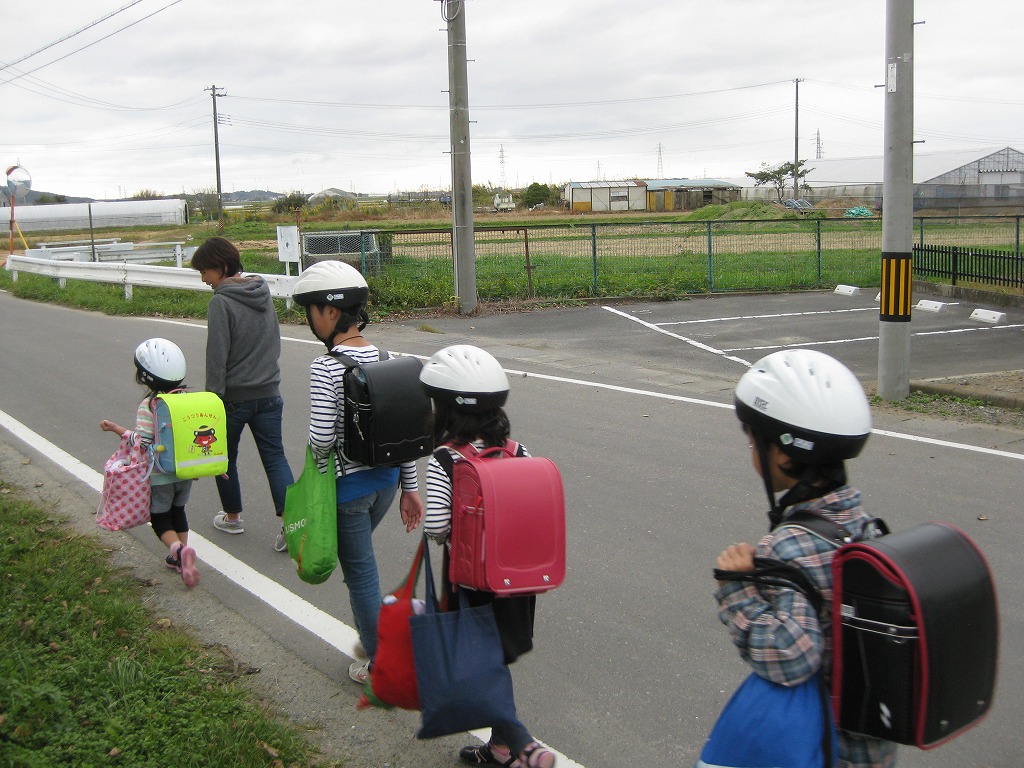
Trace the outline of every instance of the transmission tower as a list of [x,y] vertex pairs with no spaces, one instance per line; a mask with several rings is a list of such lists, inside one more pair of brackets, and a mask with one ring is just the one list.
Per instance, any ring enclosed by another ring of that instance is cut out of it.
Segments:
[[499,153],[500,179],[501,190],[506,191],[506,170],[505,157],[503,145],[500,145]]
[[816,131],[816,137],[815,141],[816,145],[816,159],[819,160],[823,158],[823,147],[821,139],[820,129]]
[[657,178],[661,180],[664,176],[663,165],[662,144],[659,142],[657,149]]

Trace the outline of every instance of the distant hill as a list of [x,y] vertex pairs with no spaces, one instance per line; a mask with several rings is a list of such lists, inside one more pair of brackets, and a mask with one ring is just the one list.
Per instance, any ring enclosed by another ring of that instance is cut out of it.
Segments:
[[82,203],[95,202],[93,198],[83,197],[62,196],[56,193],[51,193],[43,191],[30,190],[24,200],[19,200],[16,205],[36,205],[41,198],[46,203]]
[[251,190],[249,191],[239,191],[227,193],[222,193],[222,199],[226,202],[266,202],[275,200],[284,196],[283,194],[264,190]]
[[[17,205],[29,205],[63,203],[84,203],[97,202],[96,198],[65,196],[55,193],[31,189],[24,200],[18,201]],[[283,194],[265,190],[248,190],[222,193],[223,202],[230,203],[269,202],[285,196]],[[0,207],[5,207],[8,203],[5,194],[0,194]],[[163,199],[178,198],[182,195],[163,195]],[[190,198],[195,196],[186,195]]]

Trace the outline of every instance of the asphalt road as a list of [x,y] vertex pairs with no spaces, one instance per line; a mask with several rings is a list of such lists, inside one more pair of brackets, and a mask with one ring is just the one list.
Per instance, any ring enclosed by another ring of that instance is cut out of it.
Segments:
[[[730,406],[732,387],[748,363],[782,344],[809,345],[841,358],[866,382],[876,379],[878,319],[873,297],[810,293],[581,308],[474,318],[429,318],[370,326],[369,338],[395,352],[426,355],[449,343],[472,342],[489,349],[509,369],[513,392],[508,407],[515,435],[537,455],[551,456],[563,471],[568,504],[569,572],[565,586],[540,598],[535,651],[514,666],[519,714],[535,735],[586,768],[692,764],[719,709],[746,672],[716,617],[710,573],[714,557],[729,542],[755,539],[764,532],[766,502]],[[999,693],[992,714],[978,728],[932,753],[902,749],[900,766],[1016,766],[1024,749],[1021,731],[1024,631],[1018,550],[1024,527],[1019,511],[1024,483],[1024,432],[907,415],[876,418],[877,432],[851,467],[852,480],[864,491],[868,508],[898,528],[929,519],[947,520],[969,533],[987,554],[999,587],[1002,628]],[[201,387],[205,334],[203,323],[113,317],[30,303],[0,293],[2,440],[49,468],[55,482],[83,485],[9,431],[12,418],[91,468],[99,468],[116,446],[97,426],[103,417],[130,424],[140,395],[129,358],[137,342],[158,334],[179,343],[192,367],[187,383]],[[240,561],[296,597],[351,625],[344,585],[339,576],[316,588],[299,582],[286,556],[271,551],[276,523],[254,446],[247,437],[241,444],[246,534],[230,538],[214,530],[209,520],[218,508],[213,482],[197,483],[188,509],[205,577],[188,618],[201,631],[232,626],[239,654],[278,656],[319,675],[328,699],[316,715],[352,717],[349,747],[366,751],[365,765],[455,765],[454,738],[424,745],[411,739],[416,720],[410,713],[353,713],[358,690],[344,675],[349,660],[323,639],[265,604],[258,587],[243,588],[209,563]],[[995,327],[968,320],[972,306],[960,304],[913,316],[912,379],[1024,368],[1024,311],[1008,310],[1007,322]],[[321,349],[304,327],[285,327],[283,354],[286,448],[296,475],[302,468],[307,412],[308,362]],[[398,584],[417,542],[392,514],[377,534],[383,584]],[[140,564],[162,578],[159,544],[148,530],[115,535],[152,554]],[[272,684],[288,708],[297,700],[285,673]],[[178,584],[167,584],[166,593],[185,594]]]

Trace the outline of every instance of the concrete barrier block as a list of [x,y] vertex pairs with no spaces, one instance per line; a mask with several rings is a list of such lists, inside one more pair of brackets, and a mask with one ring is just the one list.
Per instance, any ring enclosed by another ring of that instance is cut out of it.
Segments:
[[979,309],[975,309],[969,318],[972,320],[994,324],[1006,322],[1007,317],[1006,313],[991,310]]
[[937,312],[943,311],[950,304],[942,302],[930,300],[919,300],[914,308],[920,311]]
[[862,292],[859,287],[847,285],[837,285],[834,291],[836,294],[852,296],[858,295]]

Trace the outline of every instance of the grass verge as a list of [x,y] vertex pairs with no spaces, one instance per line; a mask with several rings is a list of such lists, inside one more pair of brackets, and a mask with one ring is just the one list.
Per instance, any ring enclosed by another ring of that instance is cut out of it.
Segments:
[[58,765],[81,766],[281,768],[288,766],[341,766],[336,762],[320,762],[316,750],[304,734],[240,684],[235,665],[215,647],[205,647],[168,619],[154,619],[142,604],[143,585],[129,573],[113,569],[99,541],[71,530],[53,513],[21,500],[11,486],[0,480],[0,647],[0,765],[4,768],[40,768]]

